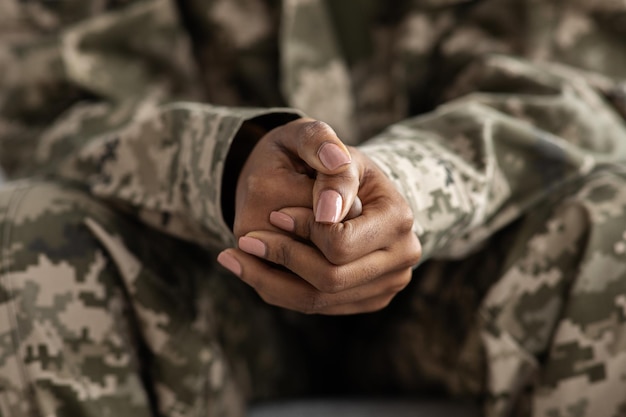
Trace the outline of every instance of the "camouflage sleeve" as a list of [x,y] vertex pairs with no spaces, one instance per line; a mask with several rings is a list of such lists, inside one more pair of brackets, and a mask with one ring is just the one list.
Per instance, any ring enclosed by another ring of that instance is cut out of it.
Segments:
[[561,66],[537,65],[504,56],[492,56],[468,69],[451,89],[450,97],[464,97],[449,102],[432,113],[393,125],[377,137],[363,145],[361,149],[379,165],[395,183],[411,205],[415,216],[415,231],[423,244],[424,260],[433,257],[460,257],[478,248],[485,239],[529,209],[556,187],[589,173],[599,165],[626,159],[626,127],[616,108],[601,96],[601,91],[607,92],[623,88],[604,79]]
[[80,147],[98,132],[124,126],[136,113],[149,111],[159,103],[175,97],[194,98],[196,72],[188,37],[180,22],[173,2],[169,0],[138,1],[90,0],[78,2],[20,1],[8,0],[0,3],[0,163],[10,177],[33,175],[41,166],[50,166]]
[[180,238],[207,245],[223,246],[232,240],[230,230],[224,222],[220,203],[224,164],[232,141],[245,120],[268,114],[276,115],[268,127],[300,116],[297,111],[276,109],[244,109],[195,104],[170,104],[201,99],[201,90],[187,32],[172,0],[58,2],[20,2],[10,0],[0,4],[0,163],[10,178],[29,177],[39,175],[73,180],[90,188],[94,194],[113,202],[160,230]]
[[[204,245],[221,248],[234,243],[231,230],[224,220],[221,204],[222,184],[225,180],[225,163],[232,144],[244,121],[252,119],[261,120],[271,129],[272,123],[281,124],[301,116],[298,112],[289,109],[273,108],[266,109],[222,107],[205,104],[180,102],[165,105],[122,129],[104,134],[91,140],[89,144],[65,160],[54,173],[64,178],[86,183],[94,195],[117,204],[124,210],[130,210],[144,222],[168,234]],[[234,170],[228,175],[236,175]]]

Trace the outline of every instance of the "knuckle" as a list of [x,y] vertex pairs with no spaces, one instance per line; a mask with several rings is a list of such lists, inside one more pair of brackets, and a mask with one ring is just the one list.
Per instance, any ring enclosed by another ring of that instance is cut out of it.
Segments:
[[323,252],[328,261],[335,265],[341,265],[346,263],[349,258],[349,254],[347,248],[340,246],[332,245],[334,246]]
[[357,274],[364,280],[369,282],[370,281],[376,280],[382,277],[385,273],[381,264],[375,263],[370,263],[362,266]]
[[317,288],[323,293],[330,294],[335,294],[344,290],[346,282],[345,275],[340,267],[334,265],[329,267],[325,274],[322,275],[322,278]]
[[414,266],[418,264],[422,256],[422,248],[419,240],[415,234],[412,233],[405,238],[398,241],[394,246],[393,250],[395,254],[397,262],[396,261],[397,270],[405,269],[411,271]]
[[327,137],[330,133],[334,133],[333,129],[326,123],[322,121],[317,120],[313,120],[302,124],[301,129],[302,137],[305,142],[309,142],[314,141],[320,137],[320,136]]
[[414,222],[414,218],[413,213],[409,206],[405,203],[406,204],[397,205],[397,222],[398,232],[402,234],[412,233]]
[[330,262],[335,265],[342,265],[350,261],[352,256],[352,248],[355,246],[352,244],[352,240],[353,231],[349,224],[340,224],[342,223],[333,225],[329,228],[329,233],[324,234],[325,239],[323,241],[320,249],[328,260]]
[[410,234],[410,242],[407,246],[407,267],[411,267],[417,264],[420,260],[422,256],[422,248],[419,239],[414,234]]
[[412,274],[411,270],[407,270],[396,276],[389,285],[387,294],[395,295],[405,289],[410,282],[412,278]]
[[290,245],[286,244],[284,242],[280,242],[276,248],[272,251],[270,251],[271,261],[284,266],[288,268],[291,264],[292,257]]
[[319,314],[325,308],[327,304],[321,293],[312,289],[311,291],[307,292],[306,299],[303,306],[300,310],[302,313],[310,315],[315,314]]

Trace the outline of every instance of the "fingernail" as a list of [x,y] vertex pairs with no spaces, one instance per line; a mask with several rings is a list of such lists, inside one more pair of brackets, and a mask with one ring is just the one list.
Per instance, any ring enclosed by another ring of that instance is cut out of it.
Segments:
[[266,248],[265,244],[261,241],[257,239],[250,237],[244,236],[239,239],[238,244],[239,242],[239,248],[245,252],[259,257],[265,257],[266,253]]
[[291,232],[295,230],[295,224],[294,219],[283,213],[274,211],[270,213],[270,223],[275,226],[283,230]]
[[234,274],[239,277],[241,276],[242,268],[239,262],[233,256],[226,252],[222,252],[218,255],[217,259],[220,264]]
[[339,219],[342,209],[342,198],[340,194],[333,190],[325,190],[320,195],[317,205],[315,216],[316,221],[322,223],[336,223]]
[[337,145],[333,143],[327,142],[320,147],[318,152],[318,156],[322,163],[326,168],[330,170],[334,170],[338,168],[343,165],[350,163],[351,159],[349,155],[342,149]]

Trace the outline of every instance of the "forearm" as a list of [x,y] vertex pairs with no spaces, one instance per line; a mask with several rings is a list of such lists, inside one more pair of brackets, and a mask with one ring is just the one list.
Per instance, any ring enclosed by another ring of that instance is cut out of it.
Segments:
[[624,159],[626,155],[626,133],[623,123],[582,77],[566,70],[539,68],[510,58],[496,57],[488,61],[473,75],[482,79],[463,79],[476,90],[498,82],[501,90],[494,93],[475,92],[442,107],[430,114],[398,123],[360,148],[385,171],[412,207],[415,218],[415,230],[423,245],[423,259],[435,256],[460,256],[473,248],[496,231],[529,210],[535,202],[546,197],[565,184],[587,173],[599,162]]

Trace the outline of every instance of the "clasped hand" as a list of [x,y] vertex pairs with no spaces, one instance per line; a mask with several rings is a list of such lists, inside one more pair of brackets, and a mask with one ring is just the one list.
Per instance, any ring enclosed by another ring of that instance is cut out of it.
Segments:
[[234,232],[238,240],[238,248],[225,249],[218,257],[218,261],[254,289],[264,301],[270,304],[305,313],[330,314],[352,314],[370,312],[382,309],[410,282],[412,268],[419,260],[422,249],[412,229],[413,216],[408,204],[386,176],[370,159],[355,148],[348,149],[327,124],[309,119],[299,119],[268,132],[254,148],[241,171],[236,190]]

